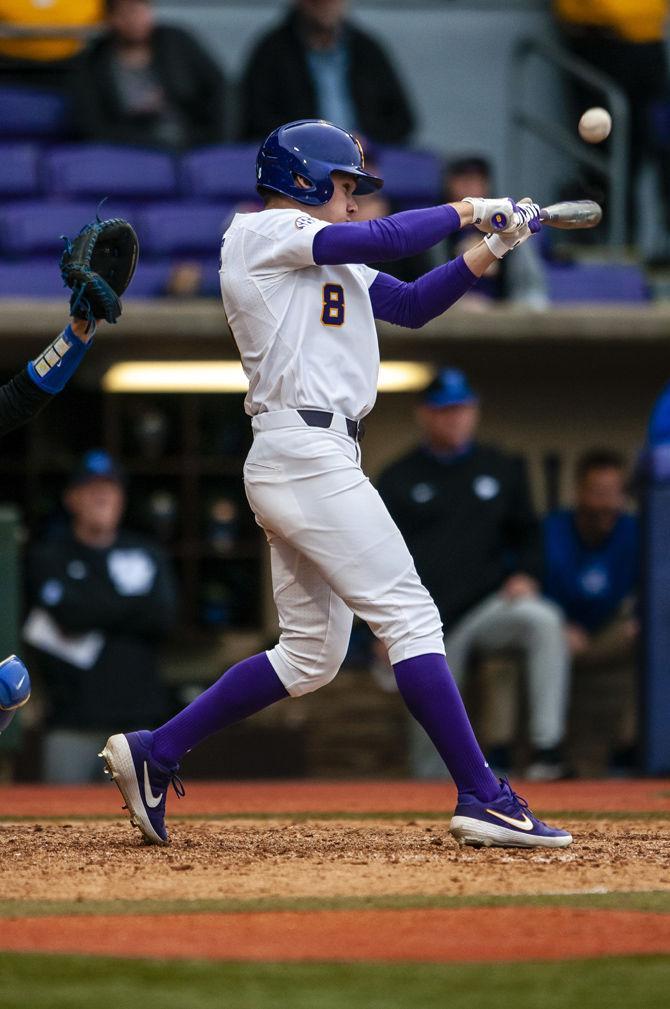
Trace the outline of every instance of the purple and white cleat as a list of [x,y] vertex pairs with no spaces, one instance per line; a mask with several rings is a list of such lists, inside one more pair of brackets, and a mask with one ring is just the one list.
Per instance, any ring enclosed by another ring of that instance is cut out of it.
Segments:
[[149,843],[160,845],[169,845],[169,839],[165,826],[165,809],[168,786],[172,784],[178,797],[184,796],[183,784],[176,774],[179,764],[169,768],[158,763],[151,755],[152,732],[145,730],[123,734],[117,734],[110,737],[99,755],[104,759],[109,773],[124,798],[133,825],[138,827]]
[[501,779],[501,789],[498,798],[491,802],[483,802],[467,794],[460,796],[450,826],[450,833],[460,844],[476,846],[529,847],[547,847],[556,848],[565,847],[573,841],[570,832],[551,827],[535,817],[525,800],[514,792],[506,779]]

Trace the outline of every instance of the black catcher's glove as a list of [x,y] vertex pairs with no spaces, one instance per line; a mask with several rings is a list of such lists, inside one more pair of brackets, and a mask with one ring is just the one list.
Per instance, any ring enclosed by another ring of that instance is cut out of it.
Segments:
[[139,247],[136,233],[130,224],[122,219],[112,219],[101,221],[97,219],[82,228],[72,242],[65,237],[66,247],[60,259],[60,268],[65,285],[71,288],[70,311],[72,316],[88,320],[103,319],[110,323],[115,323],[122,311],[120,296],[127,289],[136,268]]

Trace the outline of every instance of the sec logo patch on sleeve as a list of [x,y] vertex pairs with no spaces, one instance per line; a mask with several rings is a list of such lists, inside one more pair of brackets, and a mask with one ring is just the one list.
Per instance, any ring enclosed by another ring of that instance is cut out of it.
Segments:
[[299,215],[295,220],[295,227],[298,229],[302,229],[312,224],[316,223],[314,219],[308,215]]

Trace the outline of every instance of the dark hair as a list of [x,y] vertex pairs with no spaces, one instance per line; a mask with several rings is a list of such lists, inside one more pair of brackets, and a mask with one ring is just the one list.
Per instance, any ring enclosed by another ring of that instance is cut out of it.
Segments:
[[624,472],[627,465],[624,456],[617,451],[605,448],[596,448],[588,451],[579,456],[575,465],[575,480],[580,483],[592,470],[615,469]]
[[487,178],[491,178],[492,172],[490,164],[485,158],[476,155],[457,158],[446,164],[445,169],[445,176],[449,176],[469,174],[480,174]]
[[[105,0],[105,16],[107,17],[111,16],[122,1],[123,0]],[[147,4],[151,4],[152,0],[139,0],[139,1]]]

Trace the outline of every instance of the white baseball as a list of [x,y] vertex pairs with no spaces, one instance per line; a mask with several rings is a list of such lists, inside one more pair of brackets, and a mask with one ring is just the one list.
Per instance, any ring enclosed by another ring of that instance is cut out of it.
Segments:
[[587,142],[593,144],[602,142],[610,133],[612,125],[612,120],[608,111],[601,107],[592,107],[585,111],[579,120],[578,129],[580,136]]

